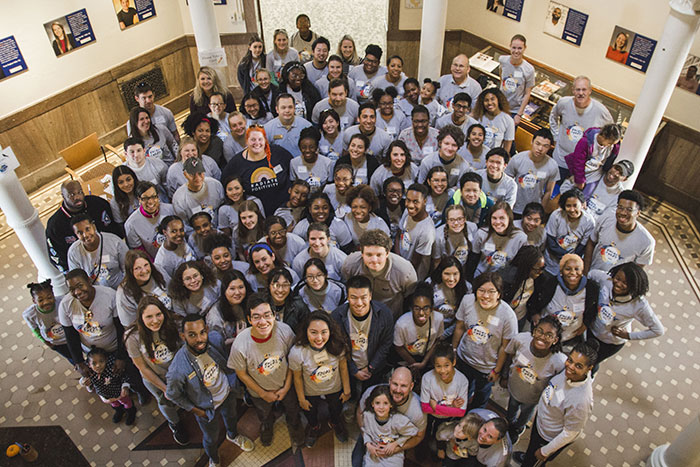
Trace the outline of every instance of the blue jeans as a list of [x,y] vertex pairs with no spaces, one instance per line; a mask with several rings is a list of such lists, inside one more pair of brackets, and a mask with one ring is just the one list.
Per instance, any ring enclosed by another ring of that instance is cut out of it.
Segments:
[[457,368],[466,376],[469,381],[469,398],[474,397],[469,405],[469,409],[478,408],[483,408],[489,400],[493,383],[488,381],[488,374],[485,374],[475,369],[458,357],[457,360]]
[[213,419],[210,421],[205,418],[195,417],[203,435],[203,444],[205,452],[214,462],[219,463],[218,449],[219,427],[218,414],[222,416],[228,435],[232,438],[237,436],[237,423],[238,419],[237,415],[236,400],[234,395],[231,391],[226,399],[216,410]]
[[162,391],[157,387],[144,378],[143,382],[147,389],[149,390],[156,400],[160,411],[167,420],[169,424],[174,425],[178,424],[180,420],[178,412],[178,407],[172,402],[167,399]]
[[513,433],[518,433],[522,431],[534,412],[537,406],[537,403],[533,404],[525,404],[520,402],[511,394],[509,398],[506,417],[509,423],[510,429],[509,431]]

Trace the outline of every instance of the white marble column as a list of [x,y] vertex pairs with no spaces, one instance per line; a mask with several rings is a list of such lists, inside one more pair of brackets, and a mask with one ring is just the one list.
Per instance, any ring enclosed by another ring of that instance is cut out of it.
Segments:
[[7,223],[15,232],[38,271],[38,280],[42,281],[50,278],[56,295],[63,295],[69,293],[63,275],[53,264],[48,257],[45,229],[40,220],[38,212],[33,206],[13,169],[9,169],[0,175],[0,207],[5,214]]
[[421,32],[418,73],[418,78],[421,84],[424,78],[430,78],[436,80],[440,77],[443,52],[446,19],[448,2],[447,0],[424,0],[422,12]]
[[643,86],[634,108],[617,160],[627,159],[633,162],[636,168],[635,172],[625,183],[625,187],[632,187],[641,171],[645,159],[670,98],[700,24],[700,1],[682,0],[669,0],[671,10],[667,18],[663,33],[654,51]]
[[[221,48],[221,42],[215,15],[214,6],[212,0],[189,0],[189,7],[198,54],[205,53]],[[226,66],[211,66],[216,70],[224,85],[229,86],[229,81]],[[200,65],[211,65],[204,63],[200,63]]]
[[700,415],[696,415],[675,440],[670,445],[666,444],[658,447],[653,451],[647,462],[650,467],[700,467]]

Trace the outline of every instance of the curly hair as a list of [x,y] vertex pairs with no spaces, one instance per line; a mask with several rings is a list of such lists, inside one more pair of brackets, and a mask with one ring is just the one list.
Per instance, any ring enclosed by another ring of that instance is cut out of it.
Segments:
[[203,122],[208,123],[210,127],[211,135],[213,137],[217,134],[219,127],[219,122],[214,118],[208,117],[206,113],[201,112],[191,113],[185,120],[182,125],[182,127],[186,134],[193,138],[197,127]]
[[510,112],[510,106],[507,99],[503,93],[496,88],[487,88],[480,93],[474,106],[473,112],[473,116],[476,120],[480,120],[486,112],[484,101],[487,95],[492,94],[497,98],[499,110],[507,114]]
[[184,301],[188,299],[192,292],[185,286],[182,277],[183,273],[189,268],[197,270],[202,277],[202,283],[201,288],[212,287],[216,285],[216,279],[213,272],[204,261],[197,260],[195,261],[187,261],[179,265],[176,269],[168,288],[168,293],[173,300]]
[[370,211],[373,212],[379,207],[379,202],[377,196],[374,191],[371,187],[365,184],[360,184],[349,189],[346,195],[346,203],[349,207],[356,198],[360,198],[367,202],[370,208]]

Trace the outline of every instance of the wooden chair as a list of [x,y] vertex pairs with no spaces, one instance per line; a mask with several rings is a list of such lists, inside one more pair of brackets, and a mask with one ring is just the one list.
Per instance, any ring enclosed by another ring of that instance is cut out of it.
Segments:
[[[85,138],[58,152],[65,161],[67,165],[65,169],[72,179],[78,180],[81,184],[85,193],[100,196],[105,192],[106,184],[101,181],[106,175],[111,175],[115,166],[108,161],[106,152],[100,144],[96,133],[93,133]],[[101,156],[105,160],[95,164],[94,160]],[[109,150],[116,154],[116,150],[110,146],[107,146]]]

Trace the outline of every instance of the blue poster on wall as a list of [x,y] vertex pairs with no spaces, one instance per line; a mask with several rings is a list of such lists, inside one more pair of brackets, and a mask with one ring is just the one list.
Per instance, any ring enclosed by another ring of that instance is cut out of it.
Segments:
[[588,15],[577,10],[573,9],[554,1],[550,1],[543,29],[545,33],[579,46],[582,40],[584,31],[588,20]]
[[626,65],[637,69],[643,72],[646,72],[657,43],[657,41],[641,35],[635,34],[627,61]]
[[59,57],[75,49],[95,41],[95,36],[88,17],[86,9],[82,9],[44,24],[44,28],[51,43],[55,54]]
[[27,66],[19,49],[14,36],[10,36],[0,40],[0,80],[21,72],[27,69]]
[[524,0],[487,0],[486,6],[487,10],[503,16],[507,17],[516,21],[520,21],[522,13]]
[[155,6],[153,0],[113,0],[113,3],[118,22],[121,30],[124,30],[145,20],[156,16]]

